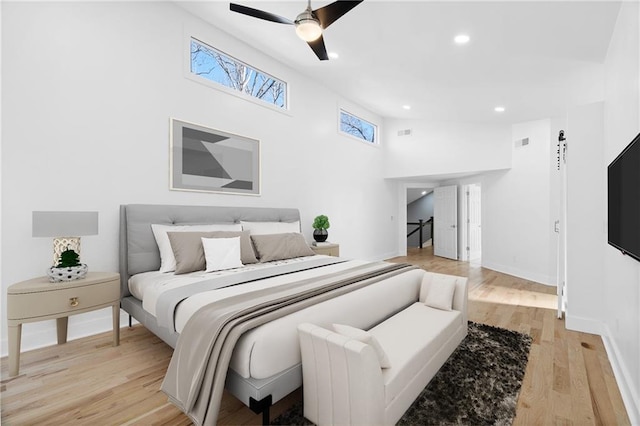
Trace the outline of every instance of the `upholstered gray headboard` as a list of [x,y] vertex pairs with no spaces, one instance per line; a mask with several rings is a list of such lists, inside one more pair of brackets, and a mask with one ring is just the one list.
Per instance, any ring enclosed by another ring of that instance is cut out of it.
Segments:
[[132,204],[120,206],[119,270],[121,277],[121,297],[129,296],[128,281],[129,277],[138,273],[160,269],[160,257],[158,248],[150,224],[200,224],[223,223],[237,223],[245,221],[293,222],[301,219],[298,209],[288,208],[265,208],[243,207],[158,205],[157,205]]

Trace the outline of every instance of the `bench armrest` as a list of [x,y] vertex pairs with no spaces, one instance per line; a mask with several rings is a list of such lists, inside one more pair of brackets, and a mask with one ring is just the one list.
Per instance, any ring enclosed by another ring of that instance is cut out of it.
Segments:
[[303,323],[298,326],[302,359],[304,414],[306,418],[318,425],[363,424],[379,424],[383,421],[385,409],[384,387],[380,365],[374,349],[368,345],[309,323]]

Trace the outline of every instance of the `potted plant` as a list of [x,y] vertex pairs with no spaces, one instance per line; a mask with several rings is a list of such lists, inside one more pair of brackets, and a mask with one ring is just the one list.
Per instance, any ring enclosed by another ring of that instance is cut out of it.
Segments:
[[330,226],[329,220],[326,215],[317,215],[314,220],[312,227],[314,228],[313,237],[316,242],[323,242],[327,240],[328,234],[327,230]]
[[51,282],[57,282],[70,281],[83,278],[85,277],[88,271],[88,266],[79,262],[79,255],[74,250],[67,248],[68,249],[61,253],[58,264],[49,268],[48,273]]

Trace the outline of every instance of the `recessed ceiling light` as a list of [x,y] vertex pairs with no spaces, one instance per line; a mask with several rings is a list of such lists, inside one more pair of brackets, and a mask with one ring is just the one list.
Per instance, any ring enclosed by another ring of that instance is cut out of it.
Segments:
[[422,191],[421,195],[426,195],[427,193],[427,191]]
[[337,59],[339,58],[339,54],[335,52],[329,52],[328,54],[329,58],[333,59]]
[[411,106],[409,105],[403,105],[402,108],[406,110],[410,110],[411,108]]
[[455,36],[454,40],[456,44],[465,44],[469,42],[470,41],[470,37],[468,35],[464,34],[460,34],[456,36]]
[[494,111],[499,112],[503,112],[505,111],[505,107],[501,106],[498,106],[494,108]]

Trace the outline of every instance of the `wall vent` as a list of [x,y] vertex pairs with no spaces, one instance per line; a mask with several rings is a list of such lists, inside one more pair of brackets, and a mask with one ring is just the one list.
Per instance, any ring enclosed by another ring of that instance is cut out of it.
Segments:
[[520,140],[516,140],[514,144],[515,144],[515,147],[520,147],[525,146],[529,144],[529,137],[521,139]]
[[408,136],[412,134],[412,130],[410,129],[406,129],[402,130],[399,130],[397,134],[399,136]]

